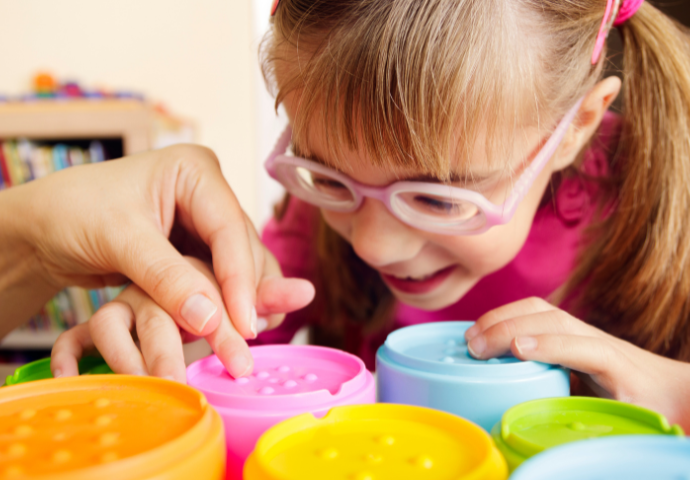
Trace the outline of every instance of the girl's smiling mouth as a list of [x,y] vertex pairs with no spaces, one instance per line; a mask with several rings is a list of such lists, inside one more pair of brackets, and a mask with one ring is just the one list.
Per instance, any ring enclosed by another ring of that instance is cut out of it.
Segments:
[[452,265],[425,276],[416,278],[410,277],[406,277],[402,278],[397,276],[380,272],[381,277],[389,287],[400,292],[408,294],[422,294],[427,293],[435,289],[443,283],[453,272],[458,266]]

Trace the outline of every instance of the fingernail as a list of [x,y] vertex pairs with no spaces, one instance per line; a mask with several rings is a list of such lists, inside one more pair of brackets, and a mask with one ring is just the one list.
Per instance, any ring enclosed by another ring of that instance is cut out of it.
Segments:
[[183,305],[180,313],[182,317],[197,333],[201,333],[205,326],[218,309],[216,305],[204,295],[200,294],[195,294],[187,299]]
[[536,338],[526,336],[528,337],[518,337],[515,339],[515,343],[518,353],[522,355],[524,352],[528,352],[532,351],[536,349],[538,343]]
[[138,376],[147,376],[148,374],[148,373],[142,370],[139,370],[135,372],[134,371],[133,375]]
[[266,330],[268,326],[268,322],[266,319],[262,318],[258,318],[257,321],[257,329],[258,333],[260,333]]
[[467,329],[465,333],[465,337],[466,341],[469,341],[476,336],[479,332],[479,328],[475,323],[474,325]]
[[161,377],[163,379],[172,381],[180,383],[172,376],[168,375]]
[[229,373],[235,378],[243,377],[251,373],[252,367],[252,359],[247,356],[243,355],[238,355],[233,357],[230,361],[229,369]]
[[479,334],[472,339],[468,344],[468,349],[471,355],[476,358],[480,359],[482,355],[486,348],[486,341],[484,335]]
[[53,373],[54,378],[58,378],[62,376],[63,374],[62,370],[58,369],[56,369]]
[[258,326],[257,313],[255,307],[252,307],[250,313],[250,328],[254,339],[258,334]]

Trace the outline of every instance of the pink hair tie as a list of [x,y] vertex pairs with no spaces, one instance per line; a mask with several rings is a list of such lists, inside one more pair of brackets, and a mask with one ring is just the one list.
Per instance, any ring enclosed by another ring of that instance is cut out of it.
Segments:
[[644,0],[623,0],[619,9],[618,14],[614,22],[614,26],[619,26],[629,19],[635,14],[642,4]]
[[592,65],[597,65],[607,37],[610,30],[613,26],[619,26],[633,16],[640,7],[644,0],[607,0],[607,3],[604,15],[596,40],[591,61]]
[[270,16],[274,16],[278,6],[280,0],[274,0],[271,10]]

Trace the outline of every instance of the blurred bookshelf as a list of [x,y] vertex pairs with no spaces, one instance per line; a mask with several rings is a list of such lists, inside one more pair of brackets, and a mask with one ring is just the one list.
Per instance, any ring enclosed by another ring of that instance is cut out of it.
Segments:
[[[162,107],[151,104],[139,96],[130,94],[88,94],[80,89],[76,92],[65,92],[54,85],[48,94],[41,93],[14,99],[0,98],[0,190],[22,184],[72,166],[112,160],[135,153],[163,147],[173,144],[194,141],[195,128],[192,122],[172,116]],[[0,363],[19,364],[46,356],[60,333],[73,326],[88,320],[95,311],[120,293],[122,287],[112,287],[96,290],[88,290],[72,287],[60,292],[23,326],[10,333],[0,341]]]

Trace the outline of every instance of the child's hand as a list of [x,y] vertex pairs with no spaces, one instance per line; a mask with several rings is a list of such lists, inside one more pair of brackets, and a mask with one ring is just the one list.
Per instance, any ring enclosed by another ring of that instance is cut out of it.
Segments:
[[[115,373],[142,375],[149,374],[182,382],[186,380],[182,343],[199,338],[179,328],[171,316],[136,285],[130,285],[113,301],[100,308],[87,323],[76,326],[60,335],[53,348],[51,366],[53,372],[60,371],[63,376],[78,375],[77,364],[82,355],[95,347]],[[264,276],[257,300],[257,310],[260,318],[260,329],[273,328],[281,322],[285,313],[301,308],[308,303],[313,295],[313,287],[306,280],[297,290],[294,285],[288,290],[284,288],[284,280],[279,276]],[[250,373],[253,363],[247,344],[231,323],[227,311],[223,308],[220,326],[205,337],[232,376],[238,377]],[[196,258],[185,257],[189,263],[208,278],[220,293],[220,288],[209,266]],[[139,339],[141,351],[135,344],[133,334]],[[276,261],[270,255],[271,263]]]
[[636,404],[663,413],[671,423],[678,423],[688,431],[690,426],[690,365],[653,354],[595,328],[538,298],[530,298],[503,306],[484,315],[465,333],[470,351],[476,358],[486,359],[502,355],[510,351],[518,358],[562,365],[581,373],[580,377],[598,395]]

